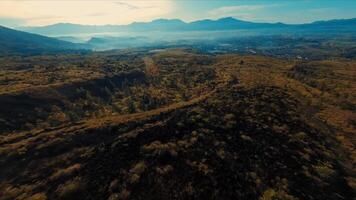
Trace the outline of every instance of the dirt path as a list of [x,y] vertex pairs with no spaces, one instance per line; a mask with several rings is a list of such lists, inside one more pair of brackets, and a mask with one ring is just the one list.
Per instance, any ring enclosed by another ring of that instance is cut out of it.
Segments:
[[[61,139],[74,137],[78,137],[78,135],[85,135],[90,132],[90,133],[97,132],[94,130],[100,130],[108,128],[116,127],[128,123],[133,123],[151,119],[155,116],[166,114],[170,112],[188,107],[196,104],[205,100],[215,92],[215,90],[208,93],[192,99],[188,101],[176,103],[160,108],[144,112],[124,115],[110,116],[99,118],[93,118],[88,120],[84,120],[76,123],[50,129],[33,131],[27,131],[19,133],[10,134],[3,138],[1,138],[0,150],[0,155],[7,154],[15,152],[19,149],[23,148],[27,149],[31,149],[35,148],[40,145],[46,145],[47,142],[50,146],[54,138],[57,140]],[[39,143],[34,141],[42,141]]]

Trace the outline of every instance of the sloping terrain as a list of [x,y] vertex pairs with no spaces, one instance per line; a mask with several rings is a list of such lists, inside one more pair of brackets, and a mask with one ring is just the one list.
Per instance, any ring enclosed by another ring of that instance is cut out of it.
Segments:
[[2,56],[6,55],[19,54],[26,54],[33,55],[47,53],[60,52],[64,52],[80,48],[80,47],[84,48],[84,46],[80,46],[72,43],[59,40],[39,35],[24,32],[15,30],[0,26],[0,55]]
[[[2,125],[8,129],[2,132],[0,139],[0,199],[152,199],[258,199],[263,200],[284,199],[353,199],[355,187],[354,109],[355,99],[351,92],[355,85],[354,75],[355,62],[351,60],[297,63],[289,61],[257,56],[221,55],[217,56],[196,54],[186,50],[177,49],[152,53],[143,51],[131,52],[110,52],[83,57],[79,63],[73,58],[70,62],[54,68],[53,73],[62,74],[66,71],[85,69],[94,75],[68,82],[71,77],[54,79],[52,83],[39,84],[33,89],[22,87],[23,83],[36,85],[16,77],[35,69],[22,70],[19,59],[9,60],[0,67],[9,71],[6,84],[13,85],[13,89],[1,90],[0,100],[6,108],[16,101],[20,106],[27,102],[21,95],[30,94],[34,97],[47,96],[52,98],[41,98],[41,105],[54,105],[50,99],[60,102],[55,108],[47,111],[35,109],[31,114],[35,120],[42,113],[47,113],[40,122],[34,122],[30,116],[17,114],[12,123],[31,124],[25,127]],[[341,116],[344,123],[329,117],[328,108],[332,108],[335,114]],[[1,114],[1,121],[10,122],[13,114],[8,111]],[[5,101],[10,95],[16,95],[11,101]],[[33,58],[43,64],[44,58]],[[77,116],[64,120],[71,113]],[[80,88],[81,93],[69,88]],[[46,123],[53,119],[58,123]],[[337,90],[327,89],[337,86]],[[30,101],[38,103],[37,98]],[[124,77],[119,80],[112,77]],[[104,95],[97,91],[106,91]],[[344,94],[351,94],[345,99]]]
[[[153,74],[150,68],[155,68],[155,64],[145,66],[145,54],[138,53],[141,57],[127,53],[117,55],[93,55],[78,61],[77,55],[72,58],[42,57],[35,57],[37,62],[30,60],[36,66],[29,66],[17,60],[4,60],[2,68],[4,69],[0,75],[0,82],[3,86],[0,90],[0,102],[5,106],[0,109],[0,132],[8,132],[18,130],[28,130],[36,127],[46,128],[64,123],[74,122],[84,118],[88,118],[119,114],[126,114],[150,110],[166,105],[187,100],[212,88],[211,82],[214,75],[212,67],[202,66],[213,61],[205,56],[184,54],[179,57],[167,57],[165,61],[158,55],[153,57],[154,60],[161,60],[157,63],[161,68],[160,76]],[[188,63],[195,64],[195,68],[187,68]],[[181,66],[175,66],[178,58]],[[27,77],[36,77],[36,79],[31,79]]]

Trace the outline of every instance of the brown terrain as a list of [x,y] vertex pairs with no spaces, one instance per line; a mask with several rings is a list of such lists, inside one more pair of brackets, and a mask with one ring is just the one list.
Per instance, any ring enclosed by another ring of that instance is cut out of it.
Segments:
[[172,49],[155,53],[143,50],[117,51],[79,55],[12,57],[2,58],[0,62],[0,200],[91,199],[223,199],[295,200],[299,199],[332,200],[352,199],[355,195],[356,185],[355,169],[356,159],[355,141],[356,131],[356,60],[343,58],[328,60],[291,60],[260,56],[229,54],[214,55],[198,53],[188,49]]

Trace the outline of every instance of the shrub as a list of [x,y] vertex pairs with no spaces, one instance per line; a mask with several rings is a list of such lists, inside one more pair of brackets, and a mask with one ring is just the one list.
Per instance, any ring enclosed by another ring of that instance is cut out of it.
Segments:
[[138,163],[130,169],[129,179],[128,177],[130,183],[135,183],[139,181],[140,177],[141,174],[145,171],[147,167],[144,161],[142,161]]
[[149,144],[150,145],[145,145],[143,146],[143,150],[148,152],[152,152],[157,155],[160,155],[169,152],[172,156],[176,156],[177,154],[177,145],[174,143],[170,142],[162,144],[160,141],[155,141]]
[[57,180],[59,179],[68,177],[79,170],[81,167],[81,165],[77,163],[78,164],[75,164],[71,166],[64,169],[60,169],[54,173],[53,174],[50,178],[50,180]]
[[82,178],[77,177],[73,179],[68,181],[63,184],[59,185],[56,191],[59,197],[63,198],[64,199],[80,199],[80,195],[81,195],[85,188],[85,186],[81,179]]
[[321,164],[314,166],[314,169],[318,174],[321,178],[326,179],[330,178],[335,174],[335,170],[334,172],[332,165],[329,163],[324,163],[322,164]]
[[260,200],[297,200],[299,199],[286,193],[285,191],[281,190],[276,190],[269,188],[271,189],[267,189],[259,199]]
[[47,200],[47,196],[43,193],[37,193],[35,194],[30,197],[25,199],[26,200]]
[[167,174],[172,171],[173,171],[173,167],[170,165],[165,165],[167,166],[158,167],[156,168],[156,172],[159,174],[163,175]]

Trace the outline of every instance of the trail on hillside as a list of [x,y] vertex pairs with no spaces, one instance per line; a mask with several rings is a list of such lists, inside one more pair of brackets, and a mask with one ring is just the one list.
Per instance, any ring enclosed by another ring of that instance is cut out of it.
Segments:
[[[119,126],[125,124],[132,123],[136,123],[147,120],[156,116],[163,115],[171,112],[177,110],[186,108],[194,105],[205,100],[215,92],[214,90],[206,94],[199,96],[188,101],[176,103],[160,108],[144,112],[122,115],[112,116],[108,116],[100,118],[94,118],[71,124],[64,126],[49,129],[33,131],[27,131],[20,133],[16,133],[10,134],[3,138],[0,147],[1,149],[5,149],[0,154],[5,156],[7,154],[17,150],[15,149],[24,148],[28,149],[37,148],[35,147],[41,145],[43,146],[46,142],[50,143],[54,138],[66,138],[74,136],[76,137],[80,134],[83,134],[107,127],[112,127]],[[39,139],[43,142],[39,143],[35,143],[31,141],[39,140]]]

